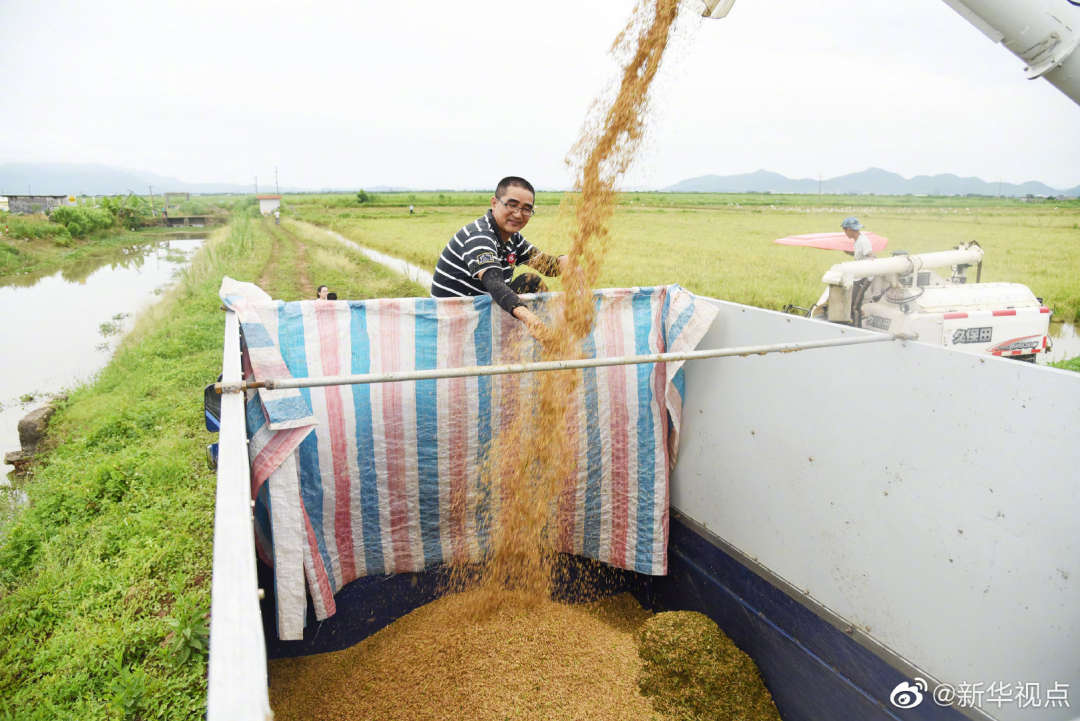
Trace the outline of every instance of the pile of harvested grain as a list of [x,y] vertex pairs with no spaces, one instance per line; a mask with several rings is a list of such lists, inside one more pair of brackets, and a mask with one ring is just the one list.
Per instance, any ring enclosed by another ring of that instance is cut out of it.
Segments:
[[668,716],[689,721],[779,721],[780,717],[753,661],[728,638],[711,619],[697,612],[676,611],[657,614],[643,624],[639,632],[639,652],[643,665],[639,681],[640,692],[651,698],[656,709]]
[[656,719],[656,714],[648,700],[639,695],[635,685],[640,666],[634,634],[649,615],[628,593],[588,605],[570,606],[509,593],[505,603],[483,620],[462,624],[463,611],[474,601],[468,592],[447,596],[418,609],[348,650],[304,658],[275,660],[270,663],[271,702],[277,721],[318,719],[322,721],[444,719],[494,720],[517,719],[609,719],[613,720]]

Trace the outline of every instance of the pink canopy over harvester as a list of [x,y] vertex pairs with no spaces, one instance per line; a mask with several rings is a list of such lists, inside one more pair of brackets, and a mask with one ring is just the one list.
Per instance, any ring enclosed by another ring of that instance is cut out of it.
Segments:
[[[853,251],[854,242],[842,232],[827,232],[796,235],[777,239],[773,242],[778,244],[807,247],[831,250]],[[870,232],[861,233],[870,240],[874,253],[881,251],[887,244],[887,238]]]

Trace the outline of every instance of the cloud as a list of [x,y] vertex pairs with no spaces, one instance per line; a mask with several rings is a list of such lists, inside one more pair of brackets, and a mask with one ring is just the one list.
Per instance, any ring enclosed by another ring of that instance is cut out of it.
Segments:
[[[0,63],[11,69],[0,126],[0,160],[103,162],[197,181],[247,182],[279,169],[283,184],[315,187],[340,186],[485,187],[510,168],[527,173],[542,187],[565,187],[573,182],[563,162],[594,99],[616,76],[608,48],[635,4],[632,0],[547,0],[543,3],[370,1],[303,4],[277,2],[111,3],[105,6],[60,0],[44,16],[35,3],[6,2],[0,27]],[[1016,181],[1035,178],[1063,187],[1079,183],[1080,140],[1073,131],[1080,108],[1043,81],[1024,81],[1020,62],[938,1],[832,0],[828,3],[739,1],[726,20],[686,22],[658,81],[648,142],[626,183],[661,186],[702,173],[745,172],[763,167],[792,176],[834,175],[877,165],[906,175],[947,172]]]

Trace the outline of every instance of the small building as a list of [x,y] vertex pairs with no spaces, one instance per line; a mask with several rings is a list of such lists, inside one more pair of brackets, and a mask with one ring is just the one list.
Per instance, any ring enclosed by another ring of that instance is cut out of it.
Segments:
[[178,207],[181,202],[190,200],[190,192],[163,192],[164,207],[167,210],[172,207]]
[[72,204],[72,199],[67,195],[7,195],[8,210],[12,213],[19,214],[48,213],[55,208]]
[[280,195],[256,195],[257,199],[259,202],[259,207],[261,214],[266,215],[271,214],[280,207],[281,197]]

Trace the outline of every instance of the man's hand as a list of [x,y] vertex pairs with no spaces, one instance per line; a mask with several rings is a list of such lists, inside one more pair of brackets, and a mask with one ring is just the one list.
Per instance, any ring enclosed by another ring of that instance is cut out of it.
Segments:
[[565,275],[566,272],[569,265],[569,259],[568,255],[564,254],[557,257],[558,266],[559,266],[560,275]]
[[539,342],[543,343],[550,338],[551,331],[543,321],[525,306],[521,305],[514,308],[513,315],[524,324],[530,335]]

